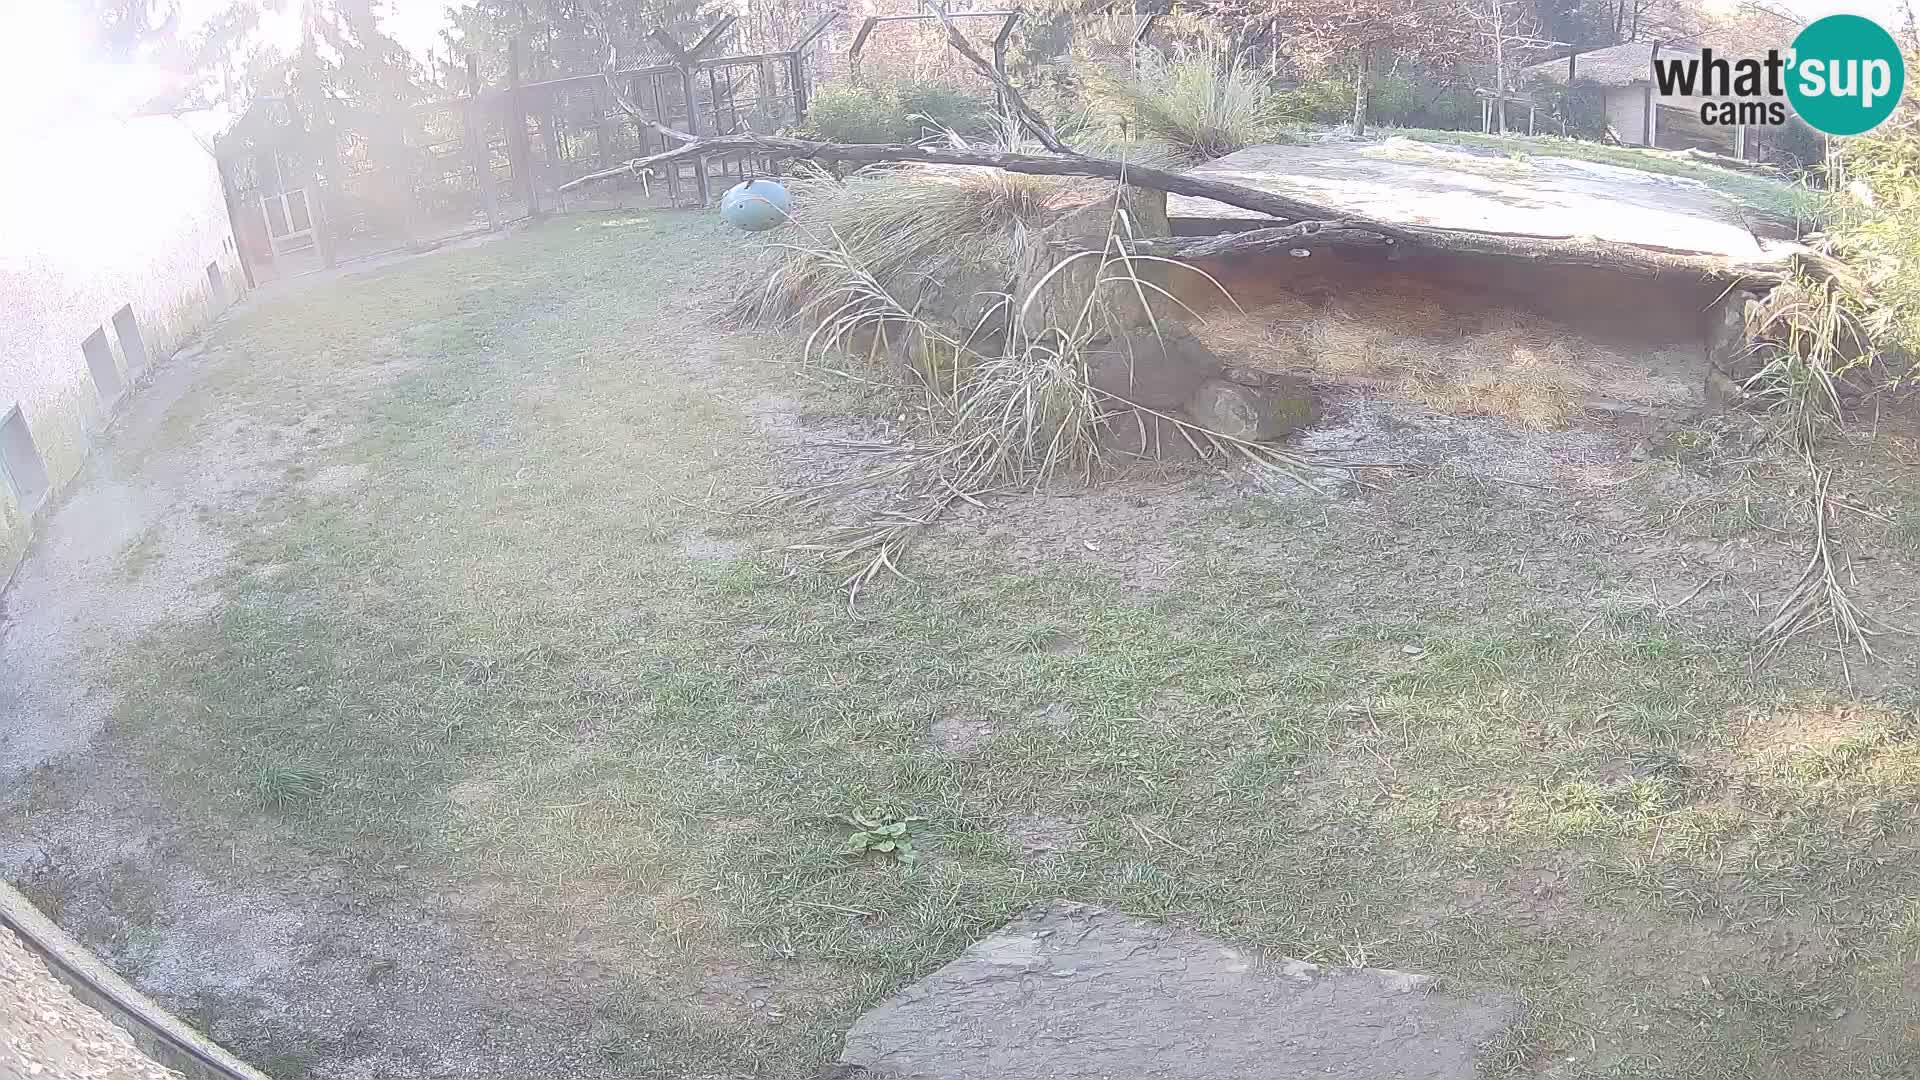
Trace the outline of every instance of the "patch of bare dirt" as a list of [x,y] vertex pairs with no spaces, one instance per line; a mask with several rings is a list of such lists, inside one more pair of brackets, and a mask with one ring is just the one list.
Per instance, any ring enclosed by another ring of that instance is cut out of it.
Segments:
[[969,753],[981,747],[994,733],[994,725],[988,720],[980,717],[956,715],[942,715],[934,720],[931,729],[931,735],[935,746],[946,753],[959,754]]
[[1864,706],[1857,702],[1835,702],[1830,704],[1779,708],[1747,716],[1737,750],[1743,757],[1778,757],[1811,751],[1825,750],[1895,729],[1900,721],[1896,713],[1888,709]]
[[700,530],[690,530],[678,536],[676,542],[680,552],[685,557],[694,561],[723,561],[738,558],[748,550],[742,543],[714,537]]
[[1216,475],[1143,469],[1113,482],[1088,489],[1067,489],[1000,500],[987,507],[959,506],[914,552],[915,557],[937,563],[950,544],[955,551],[986,544],[1024,565],[1070,568],[1116,579],[1129,588],[1152,594],[1169,589],[1193,554],[1181,546],[1178,539],[1205,527],[1215,513],[1245,496],[1230,482]]
[[[37,766],[86,746],[112,707],[105,682],[110,648],[156,627],[202,619],[219,601],[218,577],[230,563],[229,543],[201,511],[234,496],[235,476],[255,478],[265,473],[260,450],[225,428],[210,433],[205,449],[229,468],[210,470],[196,464],[193,456],[164,449],[158,412],[176,403],[204,371],[203,360],[164,364],[152,380],[153,393],[137,395],[126,421],[96,453],[62,505],[49,517],[10,589],[0,624],[0,714],[10,721],[0,731],[0,786]],[[127,558],[150,540],[158,555],[141,561],[138,574],[127,574]]]
[[1062,818],[1047,816],[1030,816],[1009,823],[1008,835],[1020,854],[1022,861],[1030,863],[1042,863],[1050,861],[1073,848],[1078,841],[1078,826]]
[[314,472],[305,482],[306,490],[315,495],[328,496],[344,496],[356,494],[366,487],[369,477],[369,469],[364,463],[326,465]]
[[1674,995],[1700,990],[1709,992],[1733,979],[1765,973],[1777,979],[1787,975],[1816,976],[1835,956],[1833,935],[1807,922],[1788,917],[1735,927],[1713,917],[1683,920],[1632,913],[1596,926],[1605,941],[1618,943],[1600,950],[1600,954],[1619,958],[1631,975]]
[[[160,798],[123,773],[119,781],[94,790],[81,811],[33,817],[33,842],[12,847],[0,871],[117,970],[246,1060],[275,1067],[357,1078],[566,1075],[610,1078],[630,1074],[606,1050],[631,1036],[620,1015],[608,1015],[608,1003],[642,985],[650,996],[696,1004],[708,992],[676,957],[603,940],[561,913],[539,926],[499,917],[512,907],[485,895],[486,884],[439,879],[406,862],[349,858],[342,862],[305,861],[238,838],[214,852],[173,837],[128,843],[103,827]],[[783,980],[786,965],[772,965],[728,1007],[766,1023],[806,995]],[[462,784],[451,794],[478,813],[491,793],[484,784]],[[113,775],[110,760],[89,766],[101,778]]]

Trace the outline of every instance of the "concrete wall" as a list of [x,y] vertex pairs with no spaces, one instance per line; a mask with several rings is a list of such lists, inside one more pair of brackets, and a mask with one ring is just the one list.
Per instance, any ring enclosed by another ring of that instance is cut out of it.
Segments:
[[[238,297],[245,286],[214,157],[184,124],[173,117],[144,117],[126,121],[72,119],[48,125],[0,153],[0,425],[17,405],[50,481],[50,492],[34,506],[23,506],[10,486],[0,478],[0,583],[10,577],[31,538],[36,510],[43,510],[77,473],[91,444],[145,372],[133,365],[112,318],[130,305],[150,364],[157,364]],[[123,383],[117,402],[106,402],[83,353],[83,342],[103,328],[112,354],[107,376]],[[217,296],[207,273],[209,263],[218,266],[224,287]]]

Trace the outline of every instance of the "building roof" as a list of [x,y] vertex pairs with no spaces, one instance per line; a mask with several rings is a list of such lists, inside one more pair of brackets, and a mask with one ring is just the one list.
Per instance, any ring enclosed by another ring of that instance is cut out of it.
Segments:
[[[1626,88],[1650,82],[1655,44],[1650,42],[1631,42],[1576,54],[1574,75],[1577,82],[1592,83],[1611,88]],[[1534,64],[1521,69],[1523,78],[1531,76],[1562,85],[1567,83],[1568,59],[1564,57]],[[1719,96],[1670,94],[1660,96],[1660,105],[1692,110],[1707,102],[1728,100]],[[1690,54],[1698,55],[1699,47],[1696,42],[1676,41],[1659,44],[1661,58],[1676,58]],[[1775,100],[1772,94],[1761,93],[1760,100]],[[1735,54],[1725,56],[1730,61],[1742,59]]]
[[[1625,86],[1648,81],[1650,76],[1653,42],[1630,42],[1579,53],[1575,62],[1575,80],[1594,82],[1604,86]],[[1524,75],[1538,76],[1562,84],[1567,81],[1567,57],[1534,64],[1522,69]]]

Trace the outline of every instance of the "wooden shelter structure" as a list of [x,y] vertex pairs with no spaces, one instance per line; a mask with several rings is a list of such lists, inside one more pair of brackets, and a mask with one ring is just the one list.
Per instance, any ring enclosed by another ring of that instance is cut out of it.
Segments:
[[[657,62],[587,73],[528,80],[523,42],[510,41],[505,85],[483,86],[473,57],[467,58],[467,94],[376,113],[350,112],[328,99],[309,109],[320,120],[301,127],[266,113],[266,126],[285,132],[221,162],[248,261],[256,267],[332,266],[341,260],[399,248],[428,246],[456,236],[543,214],[562,200],[561,189],[579,176],[678,146],[661,127],[702,138],[775,133],[797,125],[807,110],[811,90],[810,51],[838,14],[829,12],[784,50],[744,53],[723,52],[738,17],[724,14],[690,45],[657,28],[646,43]],[[636,172],[621,183],[645,202],[708,203],[715,197],[714,183],[773,171],[777,163],[766,154],[743,150],[697,156],[650,173]]]
[[1717,99],[1699,95],[1661,95],[1654,80],[1654,65],[1665,49],[1667,57],[1676,57],[1683,51],[1698,52],[1692,44],[1641,41],[1578,52],[1522,68],[1522,77],[1569,87],[1584,83],[1600,88],[1607,129],[1619,144],[1672,149],[1699,149],[1749,159],[1761,157],[1770,127],[1742,124],[1727,127],[1704,124],[1700,119],[1701,107]]

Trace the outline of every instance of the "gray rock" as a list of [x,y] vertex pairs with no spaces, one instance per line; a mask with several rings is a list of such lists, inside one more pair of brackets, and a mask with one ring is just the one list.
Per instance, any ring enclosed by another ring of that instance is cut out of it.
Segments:
[[[1044,260],[1032,268],[1014,292],[1024,313],[1024,331],[1036,335],[1049,326],[1072,325],[1089,302],[1094,302],[1097,324],[1107,328],[1148,328],[1155,322],[1150,306],[1164,321],[1172,305],[1154,302],[1155,292],[1118,280],[1127,273],[1154,286],[1165,287],[1169,274],[1165,264],[1139,261],[1123,264],[1101,258],[1079,258],[1064,267]],[[1107,247],[1110,229],[1127,238],[1169,237],[1165,193],[1129,186],[1123,201],[1126,225],[1120,224],[1111,194],[1102,194],[1051,221],[1043,230],[1044,249],[1057,252],[1065,248],[1099,251]],[[1039,294],[1029,306],[1029,291],[1037,288]]]
[[1704,387],[1705,399],[1710,405],[1723,408],[1736,408],[1746,403],[1746,393],[1742,385],[1736,382],[1717,367],[1709,366]]
[[1147,1077],[1190,1080],[1471,1080],[1479,1049],[1519,1019],[1520,1003],[1512,994],[1445,992],[1429,977],[1381,969],[1329,968],[1241,951],[1216,940],[1082,905],[1058,903],[1015,920],[935,973],[861,1016],[848,1033],[839,1064],[874,1080],[1103,1080]]
[[1122,455],[1157,461],[1190,462],[1199,460],[1201,456],[1198,448],[1206,445],[1196,433],[1190,438],[1178,425],[1155,414],[1130,409],[1107,416],[1099,436],[1101,445]]
[[[1110,230],[1116,230],[1114,202],[1109,195],[1088,202],[1049,224],[1047,232],[1050,241],[1074,241],[1097,250],[1104,244]],[[1123,238],[1137,239],[1170,236],[1171,230],[1167,216],[1167,198],[1165,193],[1147,188],[1129,187],[1122,203],[1131,228],[1116,228]]]
[[1731,290],[1714,303],[1707,313],[1707,356],[1710,370],[1718,372],[1735,384],[1743,383],[1764,365],[1764,358],[1757,354],[1748,333],[1749,306],[1759,302],[1758,294],[1743,290]]
[[1157,334],[1151,332],[1122,335],[1091,349],[1087,358],[1089,383],[1095,388],[1141,406],[1164,411],[1181,408],[1206,380],[1220,375],[1221,363],[1209,348],[1181,328],[1166,326]]
[[1186,410],[1201,426],[1224,435],[1249,441],[1275,439],[1311,424],[1316,413],[1309,382],[1298,377],[1269,377],[1258,387],[1221,379],[1210,379],[1200,385]]

